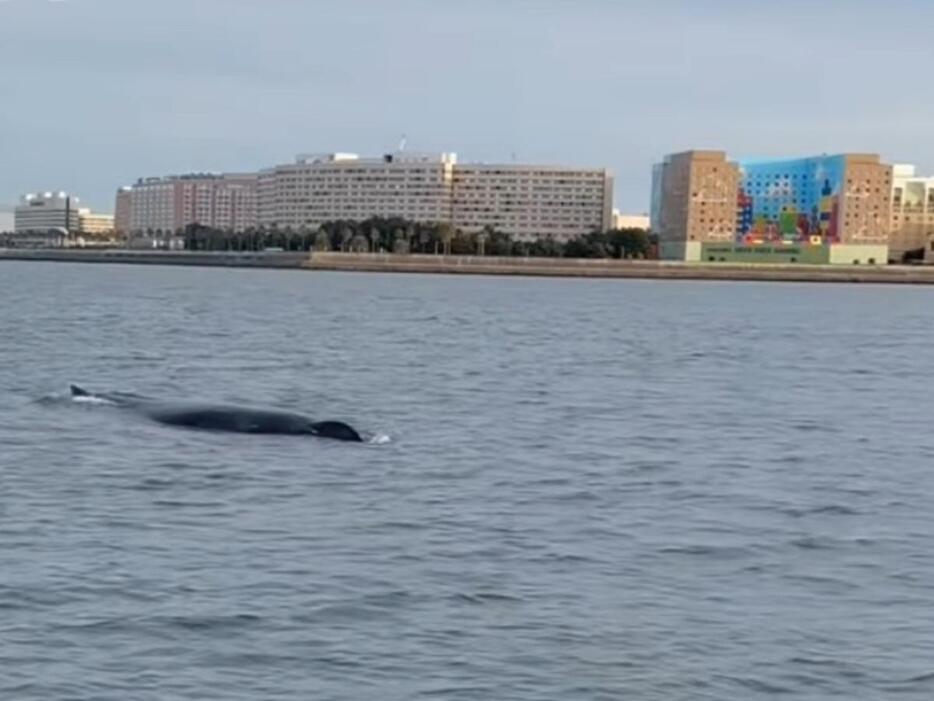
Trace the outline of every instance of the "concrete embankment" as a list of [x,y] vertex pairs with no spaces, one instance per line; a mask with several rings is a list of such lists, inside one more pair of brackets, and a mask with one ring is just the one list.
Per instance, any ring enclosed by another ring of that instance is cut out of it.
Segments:
[[0,249],[0,260],[98,263],[160,265],[177,265],[223,267],[286,268],[300,269],[309,257],[307,252],[276,252],[272,251],[252,252],[205,252],[110,249]]
[[913,284],[934,284],[934,266],[853,266],[708,263],[686,263],[663,261],[643,261],[457,256],[283,252],[273,251],[251,252],[212,252],[63,249],[0,249],[0,261],[39,261],[295,269],[364,272],[453,274],[692,280],[720,280]]

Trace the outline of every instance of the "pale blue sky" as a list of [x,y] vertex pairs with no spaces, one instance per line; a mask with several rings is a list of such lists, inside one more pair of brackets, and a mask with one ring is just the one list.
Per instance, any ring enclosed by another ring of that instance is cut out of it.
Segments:
[[290,161],[297,152],[342,150],[374,155],[394,148],[405,133],[411,150],[456,151],[462,161],[521,161],[610,167],[615,171],[617,206],[626,211],[647,211],[651,164],[665,153],[691,147],[721,147],[738,156],[792,155],[849,150],[880,152],[889,161],[912,162],[934,173],[934,100],[929,84],[934,55],[934,3],[929,0],[822,0],[800,1],[668,0],[661,2],[614,0],[339,0],[0,0],[0,205],[29,190],[68,189],[99,210],[112,210],[114,189],[141,176],[200,170],[247,170]]

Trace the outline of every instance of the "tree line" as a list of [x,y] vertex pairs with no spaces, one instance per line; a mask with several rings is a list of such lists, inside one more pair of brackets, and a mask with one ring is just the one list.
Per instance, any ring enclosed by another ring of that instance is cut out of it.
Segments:
[[[652,258],[655,240],[652,235],[640,229],[625,229],[593,232],[564,241],[547,236],[528,241],[515,239],[508,234],[489,227],[479,232],[464,232],[447,223],[420,223],[397,218],[374,217],[363,221],[340,220],[326,223],[315,229],[307,227],[252,227],[240,232],[192,224],[176,234],[182,238],[186,249],[196,251],[259,251],[272,248],[287,251],[315,251],[369,252],[538,257],[600,258]],[[152,237],[162,237],[165,232],[149,230],[147,234]]]

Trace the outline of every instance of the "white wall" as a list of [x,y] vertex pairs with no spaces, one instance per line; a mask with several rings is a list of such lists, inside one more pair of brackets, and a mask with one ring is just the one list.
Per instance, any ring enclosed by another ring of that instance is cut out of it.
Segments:
[[0,211],[0,232],[12,232],[14,229],[14,212]]

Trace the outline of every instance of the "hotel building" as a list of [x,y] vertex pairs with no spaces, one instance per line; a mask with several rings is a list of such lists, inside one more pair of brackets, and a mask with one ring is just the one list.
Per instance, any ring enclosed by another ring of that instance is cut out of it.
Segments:
[[670,155],[653,169],[652,210],[663,258],[699,261],[878,264],[887,262],[891,221],[892,169],[875,155],[847,154],[797,159],[730,161],[722,151],[691,151]]
[[651,227],[650,215],[644,214],[638,215],[621,213],[614,208],[612,216],[612,228],[616,230],[629,229],[637,229],[645,231],[649,231]]
[[519,241],[547,237],[563,240],[598,230],[604,231],[612,227],[612,178],[608,171],[601,169],[580,169],[552,166],[467,164],[455,166],[452,187],[452,222],[455,228],[467,232],[477,232],[489,227],[508,234]]
[[63,230],[67,232],[76,232],[80,231],[79,206],[79,199],[64,192],[53,193],[46,192],[24,195],[14,212],[14,229],[16,233],[24,233],[47,232],[54,229]]
[[121,236],[129,234],[131,230],[131,224],[133,188],[128,186],[119,189],[116,195],[114,215],[114,228],[116,233]]
[[154,232],[174,233],[191,224],[199,224],[216,228],[240,231],[256,225],[257,174],[194,174],[140,179],[132,186],[117,191],[115,206],[115,224],[118,231],[131,234]]
[[521,240],[547,236],[563,239],[611,226],[612,198],[612,178],[608,170],[522,165],[457,164],[456,154],[388,154],[379,158],[361,158],[353,154],[330,154],[299,156],[293,164],[282,165],[259,172],[257,215],[260,225],[316,228],[327,222],[343,219],[360,221],[372,217],[397,217],[421,223],[448,223],[464,232],[478,232],[490,226]]
[[354,154],[334,153],[297,156],[296,163],[276,166],[259,172],[257,218],[261,225],[299,228],[303,226],[314,229],[327,222],[341,220],[361,221],[371,217],[397,217],[420,222],[436,222],[449,221],[451,217],[451,187],[455,154],[425,155],[388,155],[381,158],[360,158]]
[[99,236],[108,235],[114,233],[115,223],[115,219],[114,215],[95,213],[85,207],[79,210],[79,227],[80,233],[85,234]]
[[916,168],[912,165],[895,165],[893,171],[892,194],[892,219],[889,243],[889,259],[894,262],[902,262],[904,254],[928,247],[928,242],[934,234],[934,177],[923,177],[916,175]]

